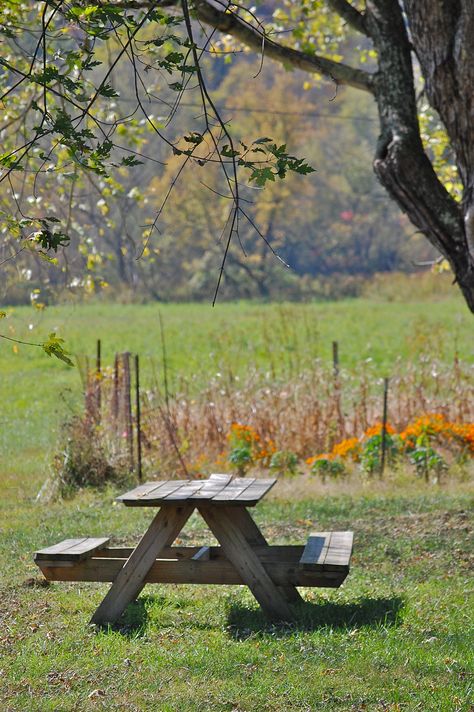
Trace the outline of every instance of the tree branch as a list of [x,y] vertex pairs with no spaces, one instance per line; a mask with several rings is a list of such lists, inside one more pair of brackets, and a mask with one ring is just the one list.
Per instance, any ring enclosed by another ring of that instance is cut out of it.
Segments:
[[369,37],[371,36],[366,26],[364,14],[360,12],[355,8],[346,0],[327,0],[329,6],[355,30]]
[[338,84],[350,86],[373,94],[372,78],[369,73],[317,55],[311,55],[277,43],[272,40],[260,30],[247,23],[235,13],[220,10],[206,0],[195,0],[195,7],[199,19],[223,32],[232,35],[257,52],[264,52],[267,57],[310,73],[318,73],[328,77]]
[[[320,74],[330,79],[339,85],[350,86],[374,94],[373,81],[373,76],[369,73],[315,54],[308,54],[273,41],[266,33],[247,22],[233,11],[223,11],[207,0],[194,0],[194,9],[199,20],[213,27],[221,32],[231,35],[253,50],[283,64],[289,65],[311,74]],[[119,0],[115,4],[119,6],[134,9],[149,9],[155,7],[169,7],[178,4],[177,0]],[[363,16],[345,0],[334,0],[334,8],[347,21],[349,14],[352,19],[351,26],[355,20],[358,25],[357,29],[362,32],[367,33],[362,27]],[[223,7],[227,7],[223,2],[219,2]],[[354,12],[349,12],[348,7]]]

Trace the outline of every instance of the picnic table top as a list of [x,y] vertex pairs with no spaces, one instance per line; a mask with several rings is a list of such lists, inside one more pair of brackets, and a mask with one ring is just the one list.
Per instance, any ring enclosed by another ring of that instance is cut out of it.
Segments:
[[235,478],[229,475],[213,474],[208,479],[190,480],[172,480],[148,482],[140,485],[120,496],[116,499],[128,506],[161,506],[169,504],[200,503],[210,503],[223,506],[255,506],[275,484],[277,479]]

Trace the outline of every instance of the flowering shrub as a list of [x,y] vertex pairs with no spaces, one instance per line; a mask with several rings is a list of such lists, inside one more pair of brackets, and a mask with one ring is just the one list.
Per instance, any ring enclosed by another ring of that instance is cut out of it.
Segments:
[[[393,426],[387,423],[385,434],[386,457],[387,463],[393,463],[399,458],[406,457],[415,468],[417,473],[428,480],[431,472],[438,476],[448,467],[446,457],[449,453],[452,459],[459,462],[474,454],[474,423],[454,423],[446,419],[443,414],[436,413],[421,416],[412,421],[403,431],[398,434]],[[377,422],[365,431],[361,438],[350,438],[335,444],[330,452],[311,457],[306,460],[313,474],[341,474],[347,461],[359,462],[363,470],[371,475],[381,468],[383,433],[383,423]]]
[[[376,472],[381,470],[382,460],[382,451],[383,437],[381,428],[379,432],[368,437],[366,432],[361,447],[360,461],[363,470],[369,474]],[[387,429],[385,436],[385,451],[386,461],[392,465],[399,453],[399,449],[397,439],[390,434]]]
[[435,414],[423,415],[407,426],[405,430],[400,433],[400,437],[403,441],[405,450],[408,452],[416,448],[417,441],[421,438],[428,440],[436,440],[447,448],[451,450],[459,449],[459,447],[468,454],[474,454],[474,423],[459,424],[448,421],[443,414]]
[[361,448],[361,444],[358,438],[352,438],[346,439],[337,444],[335,444],[332,450],[332,455],[343,459],[349,457],[354,461],[358,461],[360,456]]
[[244,476],[247,469],[252,465],[257,463],[263,466],[268,466],[276,449],[274,442],[267,437],[264,441],[254,428],[250,426],[237,423],[232,423],[230,432],[227,437],[229,442],[230,450],[228,458],[231,465],[237,469],[239,475]]
[[316,475],[321,475],[323,482],[325,481],[327,476],[336,477],[346,474],[346,469],[343,463],[339,459],[338,461],[333,453],[325,453],[313,458],[309,458],[306,462],[311,465],[311,474]]

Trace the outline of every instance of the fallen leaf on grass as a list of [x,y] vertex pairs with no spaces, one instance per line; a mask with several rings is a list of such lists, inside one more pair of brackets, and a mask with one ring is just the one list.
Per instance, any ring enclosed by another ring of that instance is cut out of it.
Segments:
[[89,693],[88,698],[90,699],[94,699],[102,697],[105,697],[106,694],[104,690],[98,689],[96,689]]

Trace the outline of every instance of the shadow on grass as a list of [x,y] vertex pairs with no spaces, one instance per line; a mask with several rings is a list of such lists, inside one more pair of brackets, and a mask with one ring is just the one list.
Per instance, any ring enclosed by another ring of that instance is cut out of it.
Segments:
[[290,635],[296,630],[309,631],[327,627],[338,629],[351,630],[362,627],[396,626],[400,624],[402,620],[401,614],[404,604],[402,597],[395,596],[390,598],[362,598],[352,603],[340,603],[328,601],[322,601],[318,603],[306,602],[297,604],[292,608],[296,618],[290,623],[281,623],[269,622],[260,609],[251,609],[235,602],[230,606],[228,614],[228,624],[231,635],[236,639],[244,639],[259,633],[270,633],[274,636],[282,636]]
[[163,610],[169,609],[182,608],[182,603],[169,598],[163,595],[142,595],[137,599],[129,604],[117,622],[112,624],[97,625],[96,629],[102,633],[117,632],[126,637],[133,638],[138,638],[143,637],[147,634],[150,617],[149,610],[152,608],[159,608]]
[[[290,623],[269,621],[259,608],[250,608],[234,600],[228,608],[227,621],[227,628],[232,638],[242,640],[259,634],[280,637],[291,635],[296,631],[311,631],[326,628],[345,630],[349,631],[363,627],[398,626],[402,621],[402,613],[404,602],[401,597],[395,596],[390,598],[361,598],[351,603],[341,603],[329,601],[313,602],[302,602],[293,606],[294,620]],[[133,638],[143,637],[147,634],[150,608],[163,607],[181,608],[180,602],[172,602],[164,596],[145,595],[130,604],[116,624],[97,627],[103,632],[117,632],[126,637]],[[193,621],[192,627],[207,630],[215,626],[209,623]]]
[[117,632],[126,637],[133,638],[145,637],[147,631],[148,615],[148,607],[147,605],[149,597],[143,596],[128,605],[126,609],[119,619],[115,623],[111,624],[96,625],[97,632],[106,633]]

